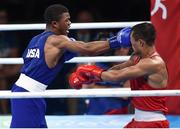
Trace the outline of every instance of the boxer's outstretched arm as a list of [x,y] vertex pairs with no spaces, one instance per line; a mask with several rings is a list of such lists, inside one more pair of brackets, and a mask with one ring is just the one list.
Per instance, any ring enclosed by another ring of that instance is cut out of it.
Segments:
[[134,57],[135,57],[133,53],[130,58],[126,61],[117,65],[115,65],[107,70],[120,70],[124,68],[129,67],[133,65],[134,65]]
[[53,39],[51,40],[54,40],[49,42],[53,42],[54,46],[60,49],[66,49],[73,52],[80,53],[86,55],[96,55],[101,54],[109,50],[109,49],[113,49],[125,46],[125,47],[129,47],[131,46],[130,39],[131,28],[125,28],[121,30],[120,30],[116,36],[110,38],[106,41],[99,41],[87,42],[87,43],[80,41],[74,41],[66,36],[62,35],[56,36],[50,36],[54,38],[50,38],[47,40]]
[[77,52],[84,55],[98,55],[108,51],[110,49],[108,41],[99,41],[87,42],[87,43],[80,41],[69,41],[64,43],[64,48],[68,50],[73,52]]
[[100,41],[86,42],[88,43],[81,41],[73,41],[69,38],[67,36],[61,35],[59,36],[52,36],[49,38],[48,39],[48,43],[52,43],[54,47],[59,48],[57,49],[67,50],[72,52],[79,53],[85,55],[97,55],[105,52],[109,50],[110,48],[109,42],[107,41]]

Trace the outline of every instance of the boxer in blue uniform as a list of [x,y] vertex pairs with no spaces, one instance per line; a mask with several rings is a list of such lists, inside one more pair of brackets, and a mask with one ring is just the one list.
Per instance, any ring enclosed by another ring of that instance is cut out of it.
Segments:
[[[42,33],[32,38],[28,45],[23,54],[24,65],[22,66],[21,73],[19,79],[15,83],[12,88],[12,92],[41,92],[45,91],[47,87],[53,80],[56,76],[58,72],[62,69],[64,62],[72,58],[77,55],[74,53],[79,53],[85,55],[97,55],[105,52],[109,50],[109,49],[118,48],[122,46],[127,46],[131,45],[129,39],[130,41],[130,36],[131,28],[125,28],[121,30],[117,34],[117,36],[115,36],[106,41],[95,41],[87,43],[80,41],[76,41],[68,37],[67,37],[71,22],[70,21],[70,15],[67,8],[60,4],[56,4],[48,7],[45,11],[44,16],[46,24],[46,30]],[[27,99],[11,99],[11,104],[12,118],[10,128],[47,128],[46,120],[45,119],[46,105],[45,100],[41,98]]]

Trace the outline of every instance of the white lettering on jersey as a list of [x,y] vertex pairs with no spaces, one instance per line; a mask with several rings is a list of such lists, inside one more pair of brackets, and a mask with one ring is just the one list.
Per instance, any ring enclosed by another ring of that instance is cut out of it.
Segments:
[[40,56],[40,50],[38,49],[28,49],[28,51],[26,57],[27,58],[39,58]]

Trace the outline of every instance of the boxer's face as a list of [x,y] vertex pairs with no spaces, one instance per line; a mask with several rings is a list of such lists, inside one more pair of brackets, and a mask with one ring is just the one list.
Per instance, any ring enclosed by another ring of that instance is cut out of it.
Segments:
[[63,35],[67,35],[69,33],[69,29],[71,24],[70,18],[70,14],[67,12],[66,12],[62,14],[58,21],[54,21],[54,23],[53,23],[55,28],[59,33]]
[[130,36],[130,39],[134,53],[139,54],[139,51],[138,40],[136,41],[133,36],[133,31]]

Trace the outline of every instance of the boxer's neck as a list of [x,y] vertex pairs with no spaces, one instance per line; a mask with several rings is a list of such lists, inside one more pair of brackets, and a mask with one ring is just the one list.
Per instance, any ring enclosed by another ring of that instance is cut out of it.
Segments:
[[141,58],[145,58],[150,57],[155,51],[156,53],[156,50],[154,46],[150,47],[145,48],[147,49],[143,49],[145,50],[141,52]]

